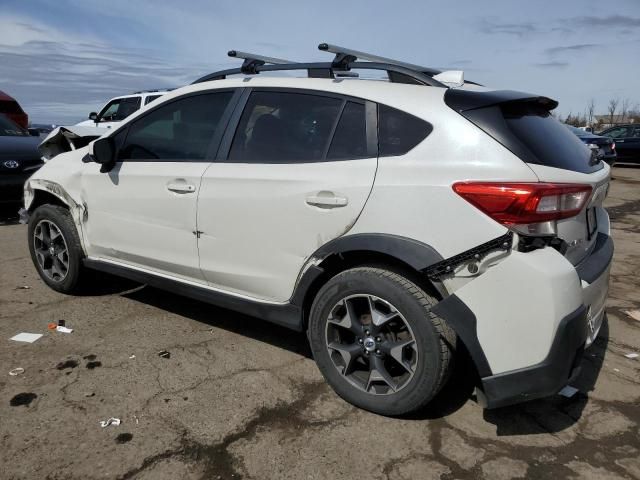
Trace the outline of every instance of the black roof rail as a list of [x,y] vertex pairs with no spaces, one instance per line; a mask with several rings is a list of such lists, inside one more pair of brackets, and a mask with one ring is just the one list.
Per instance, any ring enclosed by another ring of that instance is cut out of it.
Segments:
[[377,63],[381,63],[404,67],[413,70],[432,76],[441,73],[441,70],[426,67],[368,53],[356,50],[346,48],[326,43],[322,43],[317,46],[319,50],[328,52],[336,55],[333,62],[337,67],[342,65],[346,62],[353,62],[359,59]]
[[[211,73],[196,80],[192,84],[223,79],[230,75],[245,74],[252,75],[270,71],[292,71],[307,70],[308,77],[315,78],[335,78],[334,72],[345,72],[353,69],[386,71],[391,82],[433,86],[448,88],[446,85],[432,78],[438,71],[360,52],[345,49],[327,44],[320,44],[318,48],[326,51],[335,50],[336,56],[333,62],[317,62],[303,63],[289,62],[285,60],[231,50],[227,55],[234,58],[242,58],[244,61],[241,67],[223,70]],[[358,62],[357,59],[366,57],[372,61]]]

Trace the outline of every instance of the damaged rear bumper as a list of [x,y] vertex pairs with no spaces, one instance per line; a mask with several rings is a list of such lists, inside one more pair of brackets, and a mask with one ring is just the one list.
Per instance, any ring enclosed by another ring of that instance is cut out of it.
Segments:
[[590,346],[597,335],[604,318],[609,282],[609,273],[613,257],[613,241],[609,235],[600,232],[595,247],[587,259],[576,267],[553,248],[546,248],[527,253],[513,252],[510,257],[435,305],[432,311],[450,324],[466,347],[475,364],[480,379],[478,401],[487,408],[496,408],[552,395],[558,392],[578,374],[584,350]]

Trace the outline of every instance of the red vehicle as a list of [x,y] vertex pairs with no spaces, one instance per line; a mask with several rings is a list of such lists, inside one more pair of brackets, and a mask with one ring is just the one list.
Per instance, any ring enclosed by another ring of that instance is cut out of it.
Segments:
[[0,90],[0,113],[5,115],[17,124],[25,129],[28,128],[28,116],[22,109],[18,102],[13,98]]

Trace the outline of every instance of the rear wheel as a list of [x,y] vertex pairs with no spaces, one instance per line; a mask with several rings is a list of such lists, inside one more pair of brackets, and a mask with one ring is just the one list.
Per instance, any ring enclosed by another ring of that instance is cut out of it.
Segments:
[[430,312],[431,306],[437,302],[434,298],[402,275],[380,268],[361,267],[348,270],[335,276],[318,292],[311,310],[309,336],[314,357],[323,375],[338,394],[351,403],[362,408],[385,415],[405,414],[422,408],[437,394],[447,377],[452,361],[452,347],[455,343],[455,334],[441,319]]
[[29,247],[32,260],[40,276],[47,285],[57,291],[70,294],[79,291],[80,281],[86,271],[82,265],[83,253],[76,227],[67,208],[56,205],[42,205],[35,210],[30,219],[28,231]]

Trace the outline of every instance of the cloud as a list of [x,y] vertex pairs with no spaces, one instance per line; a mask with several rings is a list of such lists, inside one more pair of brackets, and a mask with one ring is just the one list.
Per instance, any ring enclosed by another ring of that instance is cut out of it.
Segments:
[[578,44],[574,45],[553,47],[545,49],[545,53],[552,55],[569,52],[577,52],[581,51],[590,50],[597,48],[601,46],[600,44],[594,44],[590,43],[588,44]]
[[563,68],[567,67],[570,63],[563,61],[552,61],[550,62],[539,63],[533,64],[536,66],[542,68]]
[[537,33],[541,30],[537,26],[530,22],[522,23],[500,23],[488,19],[484,19],[480,22],[480,26],[479,28],[482,33],[489,34],[503,34],[519,36],[520,37],[529,34]]
[[141,48],[116,48],[91,36],[74,36],[34,22],[28,24],[20,18],[3,17],[0,21],[0,82],[8,93],[17,99],[35,122],[56,123],[74,123],[85,118],[88,112],[96,110],[112,97],[139,90],[182,86],[218,67],[223,65],[210,65],[203,69],[199,66],[160,57],[157,52]]
[[609,16],[582,16],[571,20],[571,23],[583,27],[609,27],[607,28],[616,27],[627,28],[640,27],[640,17],[633,17],[618,15],[611,15]]

